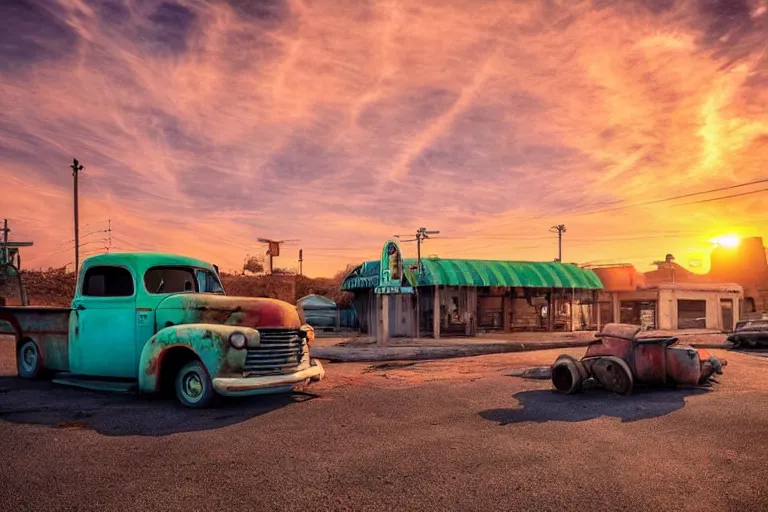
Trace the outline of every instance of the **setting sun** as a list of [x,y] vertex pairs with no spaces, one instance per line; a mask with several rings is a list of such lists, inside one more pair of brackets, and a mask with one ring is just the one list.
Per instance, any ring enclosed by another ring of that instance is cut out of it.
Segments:
[[726,248],[734,248],[738,246],[740,242],[739,236],[735,235],[722,235],[724,236],[717,237],[709,241]]

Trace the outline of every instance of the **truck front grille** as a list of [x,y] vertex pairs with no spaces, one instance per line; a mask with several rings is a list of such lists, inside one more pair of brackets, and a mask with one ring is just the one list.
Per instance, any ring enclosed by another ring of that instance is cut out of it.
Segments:
[[258,329],[260,333],[260,346],[248,348],[244,368],[244,376],[260,376],[282,374],[287,374],[295,372],[301,363],[305,353],[305,340],[300,337],[298,330],[276,329]]

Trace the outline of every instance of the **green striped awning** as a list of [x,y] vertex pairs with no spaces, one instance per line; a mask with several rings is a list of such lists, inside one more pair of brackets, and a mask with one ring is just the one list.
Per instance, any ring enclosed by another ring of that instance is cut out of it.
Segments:
[[[502,287],[547,288],[603,289],[602,284],[596,274],[590,270],[581,268],[574,264],[554,262],[531,262],[426,258],[422,260],[423,273],[418,277],[418,286],[431,286],[438,285],[484,287],[495,286]],[[362,264],[347,276],[342,285],[343,290],[374,288],[378,283],[379,261],[370,261]],[[416,259],[404,259],[404,267],[416,266]],[[410,281],[415,280],[415,272],[413,276],[408,276]]]

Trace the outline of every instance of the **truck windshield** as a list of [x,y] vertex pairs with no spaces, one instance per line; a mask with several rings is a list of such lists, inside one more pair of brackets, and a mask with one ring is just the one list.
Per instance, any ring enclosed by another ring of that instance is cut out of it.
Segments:
[[208,270],[186,267],[152,267],[145,273],[144,282],[146,289],[150,294],[166,294],[187,292],[194,293],[215,293],[224,294],[223,289],[216,275]]
[[200,293],[209,293],[224,294],[223,288],[217,276],[213,273],[207,270],[196,269],[197,278],[200,288]]

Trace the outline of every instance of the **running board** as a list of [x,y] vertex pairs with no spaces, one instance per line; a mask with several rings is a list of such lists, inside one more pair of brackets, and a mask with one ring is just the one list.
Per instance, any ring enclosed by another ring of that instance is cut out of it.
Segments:
[[138,389],[138,383],[135,381],[124,381],[102,380],[86,377],[79,377],[68,375],[61,375],[52,379],[52,383],[98,391],[103,391],[123,393],[135,393]]

